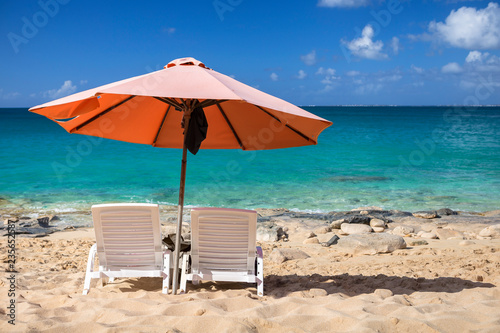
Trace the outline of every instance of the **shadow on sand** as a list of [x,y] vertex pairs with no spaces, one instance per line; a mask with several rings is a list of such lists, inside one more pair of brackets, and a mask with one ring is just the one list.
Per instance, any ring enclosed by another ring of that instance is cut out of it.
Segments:
[[[496,286],[490,283],[476,282],[454,277],[439,277],[431,279],[421,277],[417,278],[393,276],[388,276],[383,274],[367,276],[363,275],[352,275],[346,274],[331,276],[324,276],[317,274],[307,276],[291,275],[280,276],[274,275],[267,276],[265,280],[265,294],[276,297],[282,297],[286,296],[292,292],[301,291],[308,291],[314,288],[324,289],[328,294],[341,293],[348,296],[354,296],[362,294],[369,294],[378,289],[386,289],[391,291],[395,295],[410,294],[414,292],[445,292],[452,293],[459,292],[465,289],[480,288],[491,288]],[[289,287],[293,284],[293,288]]]
[[[388,289],[395,295],[410,294],[414,292],[439,292],[456,293],[465,289],[482,288],[492,288],[496,286],[490,283],[478,282],[454,277],[420,278],[380,275],[352,275],[346,274],[330,276],[324,276],[317,274],[304,276],[298,275],[269,275],[265,277],[264,286],[265,286],[264,295],[278,298],[285,297],[292,293],[301,291],[307,293],[303,296],[308,297],[308,292],[312,289],[324,289],[328,295],[339,293],[351,297],[363,294],[370,294],[379,289]],[[247,290],[255,293],[255,284],[223,282],[218,283],[212,282],[204,282],[197,285],[188,283],[187,287],[188,291],[203,292],[221,290]],[[119,289],[123,292],[134,292],[140,290],[161,292],[161,280],[157,278],[141,278],[136,280],[127,280],[131,287]]]

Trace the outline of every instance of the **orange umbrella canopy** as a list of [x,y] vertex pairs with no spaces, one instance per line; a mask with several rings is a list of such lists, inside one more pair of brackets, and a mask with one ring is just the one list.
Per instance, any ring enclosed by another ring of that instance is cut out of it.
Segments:
[[[262,92],[208,68],[202,63],[192,58],[180,58],[169,63],[162,70],[120,81],[78,93],[41,105],[33,107],[30,111],[43,115],[56,122],[69,132],[168,148],[183,148],[178,211],[178,220],[175,249],[179,249],[183,211],[187,156],[187,140],[185,134],[189,132],[191,115],[195,111],[202,109],[204,114],[203,124],[208,123],[208,131],[200,146],[194,149],[232,149],[255,150],[272,149],[310,145],[316,144],[319,134],[332,123],[280,99]],[[178,260],[174,260],[173,293],[177,292]]]
[[84,134],[117,140],[169,148],[183,148],[184,130],[180,125],[186,111],[198,107],[202,107],[209,125],[207,136],[201,145],[201,149],[232,149],[255,150],[283,148],[317,144],[318,135],[332,123],[280,99],[267,94],[208,68],[202,63],[192,58],[182,58],[170,62],[164,69],[81,92],[31,108],[30,111],[43,115],[55,121],[70,133]]

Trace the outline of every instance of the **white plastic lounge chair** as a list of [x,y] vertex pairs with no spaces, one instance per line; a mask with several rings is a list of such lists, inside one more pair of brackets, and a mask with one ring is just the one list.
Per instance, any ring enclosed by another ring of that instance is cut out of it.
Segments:
[[[90,248],[84,286],[83,295],[87,294],[90,288],[91,279],[97,279],[101,278],[112,281],[116,278],[147,277],[163,277],[162,293],[167,294],[169,285],[170,252],[162,243],[159,213],[159,206],[155,204],[145,204],[127,203],[125,204],[104,204],[92,206],[92,214],[96,237],[96,243]],[[99,260],[99,268],[95,272],[94,267],[96,253]]]
[[180,287],[181,293],[186,292],[186,281],[190,280],[195,284],[202,280],[209,281],[229,281],[253,283],[257,283],[257,294],[263,297],[263,253],[261,248],[256,246],[256,234],[257,212],[249,210],[214,208],[193,208],[191,212],[191,228],[192,234],[191,253],[183,253],[182,264],[182,271]]

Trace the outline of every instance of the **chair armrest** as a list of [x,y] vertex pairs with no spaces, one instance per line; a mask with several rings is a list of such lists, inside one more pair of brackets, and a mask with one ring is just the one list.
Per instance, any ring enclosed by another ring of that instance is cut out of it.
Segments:
[[259,246],[257,246],[256,249],[256,253],[258,258],[263,258],[263,251],[261,247]]

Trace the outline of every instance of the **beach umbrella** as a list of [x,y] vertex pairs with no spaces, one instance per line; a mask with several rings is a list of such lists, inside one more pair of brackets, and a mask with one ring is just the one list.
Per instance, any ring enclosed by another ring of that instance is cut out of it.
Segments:
[[[155,147],[183,149],[182,157],[178,209],[178,219],[175,249],[178,258],[183,211],[187,158],[187,150],[194,154],[200,149],[232,149],[257,150],[316,145],[319,134],[332,123],[278,98],[274,97],[206,67],[203,63],[192,58],[180,58],[169,63],[161,70],[123,80],[81,92],[30,108],[30,111],[47,117],[57,123],[70,133],[82,134],[141,144],[148,144]],[[177,291],[179,261],[174,259],[173,294]]]

